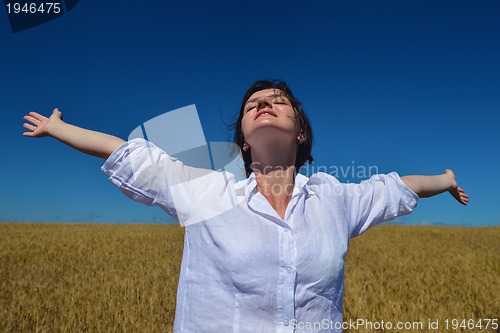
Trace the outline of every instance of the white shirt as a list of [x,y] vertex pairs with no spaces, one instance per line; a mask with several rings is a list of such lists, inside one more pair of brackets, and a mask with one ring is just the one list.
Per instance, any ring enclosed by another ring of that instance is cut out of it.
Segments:
[[102,168],[112,182],[132,199],[150,205],[157,205],[185,225],[184,247],[176,302],[175,332],[236,332],[240,333],[275,332],[312,332],[302,328],[315,327],[314,332],[341,332],[344,279],[344,262],[349,240],[377,224],[411,212],[417,204],[418,196],[407,187],[396,173],[376,175],[360,184],[344,184],[328,174],[316,173],[309,178],[300,174],[296,174],[294,190],[283,220],[257,189],[254,174],[237,183],[231,173],[197,169],[187,166],[147,141],[136,138],[120,146],[108,159]]

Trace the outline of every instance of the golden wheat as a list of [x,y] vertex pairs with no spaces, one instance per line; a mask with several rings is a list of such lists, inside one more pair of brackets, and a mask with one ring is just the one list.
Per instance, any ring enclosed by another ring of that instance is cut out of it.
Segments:
[[182,250],[182,229],[176,226],[32,224],[0,224],[2,240],[0,247],[1,286],[0,291],[0,331],[13,332],[164,332],[172,330],[175,304],[175,294]]
[[[173,225],[101,225],[0,223],[0,332],[172,332],[175,307],[175,295],[183,243],[183,229]],[[480,320],[489,318],[498,320],[500,309],[500,227],[476,228],[381,226],[373,229],[352,241],[346,263],[344,321],[364,321],[365,325],[345,332],[500,332],[495,329],[465,328],[451,329],[452,319]],[[382,321],[394,324],[398,322],[421,322],[423,329],[372,329],[366,324],[379,325]],[[430,329],[429,323],[439,321],[439,330]],[[445,329],[445,320],[449,321],[449,330]]]
[[[421,323],[421,329],[386,330],[364,329],[359,332],[452,332],[499,332],[490,321],[488,330],[484,326],[489,318],[498,321],[500,311],[500,227],[470,228],[425,226],[381,226],[372,229],[363,235],[352,240],[347,257],[345,273],[345,291],[344,314],[345,318],[359,319],[375,323],[390,322],[394,326],[398,323]],[[429,324],[438,322],[438,330],[430,329]],[[452,324],[458,324],[457,328],[452,330]]]

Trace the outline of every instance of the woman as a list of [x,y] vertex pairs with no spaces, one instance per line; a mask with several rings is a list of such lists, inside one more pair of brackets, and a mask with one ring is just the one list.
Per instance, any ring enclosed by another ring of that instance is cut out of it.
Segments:
[[60,111],[55,109],[49,119],[34,112],[25,117],[26,136],[36,137],[51,136],[83,152],[107,159],[102,169],[125,194],[136,201],[159,206],[186,226],[183,257],[178,287],[175,332],[299,332],[301,327],[321,327],[321,332],[338,332],[342,330],[342,309],[344,261],[349,240],[377,224],[411,212],[420,198],[448,192],[463,205],[468,204],[468,195],[459,187],[451,170],[436,176],[399,176],[395,173],[374,176],[361,184],[342,184],[329,174],[317,173],[308,178],[296,172],[307,161],[311,162],[312,131],[304,111],[284,82],[257,81],[244,96],[235,129],[235,143],[241,148],[248,178],[239,182],[226,172],[204,171],[186,166],[145,140],[137,139],[127,142],[109,135],[80,128],[63,122]]

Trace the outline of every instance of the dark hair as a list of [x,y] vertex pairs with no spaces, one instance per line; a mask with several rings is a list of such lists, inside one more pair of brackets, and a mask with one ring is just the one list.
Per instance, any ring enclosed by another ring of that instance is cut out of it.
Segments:
[[301,102],[294,97],[291,90],[284,81],[276,80],[271,81],[267,80],[261,80],[254,82],[246,92],[242,101],[238,118],[234,125],[234,142],[240,149],[243,157],[245,168],[245,172],[248,177],[252,171],[251,164],[252,166],[251,152],[242,150],[245,142],[242,130],[242,121],[244,114],[245,105],[249,98],[255,93],[262,90],[270,89],[274,89],[282,91],[291,103],[300,129],[305,139],[303,143],[299,144],[295,161],[295,167],[297,171],[306,163],[304,162],[313,163],[313,158],[311,154],[313,138],[313,135],[311,126],[307,116],[301,106]]

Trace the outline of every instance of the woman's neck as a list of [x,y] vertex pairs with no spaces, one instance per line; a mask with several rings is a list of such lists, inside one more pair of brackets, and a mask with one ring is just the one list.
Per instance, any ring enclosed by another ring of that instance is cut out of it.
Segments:
[[288,142],[282,139],[278,140],[269,140],[260,144],[255,143],[251,151],[252,159],[252,169],[256,177],[257,189],[268,201],[281,217],[283,220],[289,202],[291,199],[295,182],[295,160],[297,149],[297,145],[294,141]]
[[255,168],[254,172],[257,184],[257,189],[268,201],[280,216],[283,220],[285,215],[288,204],[291,199],[295,182],[295,166],[283,167],[268,167],[262,168]]

